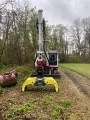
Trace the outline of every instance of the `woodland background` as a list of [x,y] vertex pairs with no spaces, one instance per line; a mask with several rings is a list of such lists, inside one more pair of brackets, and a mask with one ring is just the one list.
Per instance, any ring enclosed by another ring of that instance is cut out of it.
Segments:
[[[38,11],[36,7],[35,8],[31,8],[31,6],[29,6],[28,1],[26,1],[21,5],[14,0],[15,1],[10,0],[6,0],[6,2],[0,3],[0,64],[12,66],[15,65],[21,65],[32,62],[34,59],[35,52],[38,50],[38,36],[36,24],[37,19],[37,15]],[[90,61],[90,17],[82,19],[78,18],[74,20],[71,26],[66,26],[60,23],[61,24],[55,25],[48,25],[48,22],[46,22],[46,39],[48,43],[47,44],[49,49],[57,49],[58,51],[59,58],[59,62],[65,62],[84,63],[89,63]]]

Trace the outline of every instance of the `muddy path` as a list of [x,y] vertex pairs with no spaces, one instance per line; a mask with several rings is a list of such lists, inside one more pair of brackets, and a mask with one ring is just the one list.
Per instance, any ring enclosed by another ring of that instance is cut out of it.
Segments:
[[69,69],[64,68],[60,68],[61,73],[64,77],[68,77],[69,79],[69,81],[70,79],[79,91],[90,99],[90,78],[86,76],[85,76],[82,74],[76,72]]

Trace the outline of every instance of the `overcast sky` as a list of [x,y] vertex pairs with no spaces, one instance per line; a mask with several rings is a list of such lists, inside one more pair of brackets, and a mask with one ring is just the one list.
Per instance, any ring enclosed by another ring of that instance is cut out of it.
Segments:
[[[43,9],[43,18],[44,16],[46,21],[47,19],[48,23],[49,24],[63,24],[67,26],[68,25],[72,24],[73,20],[75,20],[77,18],[81,18],[81,19],[86,17],[90,17],[90,0],[27,0],[25,1],[29,1],[29,2],[31,6],[31,7],[35,7],[36,5],[37,10],[42,9]],[[16,1],[20,2],[20,4],[24,3],[25,0],[16,0]],[[0,0],[0,2],[3,2],[7,0],[5,0]]]
[[82,18],[89,17],[90,15],[90,0],[31,0],[31,5],[33,8],[35,5],[37,9],[43,9],[43,16],[44,16],[47,21],[48,19],[48,24],[61,24],[59,23],[66,25],[72,24],[73,20],[79,17]]

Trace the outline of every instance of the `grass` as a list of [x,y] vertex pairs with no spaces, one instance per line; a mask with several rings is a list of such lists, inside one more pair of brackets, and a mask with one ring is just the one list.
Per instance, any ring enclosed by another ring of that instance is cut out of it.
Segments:
[[[27,91],[23,92],[21,91],[21,87],[23,83],[30,75],[32,71],[32,65],[28,64],[26,65],[20,66],[8,67],[4,66],[0,68],[0,72],[2,73],[16,69],[18,73],[18,80],[17,78],[18,83],[17,85],[12,87],[2,88],[0,86],[0,94],[2,95],[2,99],[0,101],[0,105],[2,109],[2,118],[7,119],[12,119],[16,118],[21,119],[19,118],[25,117],[30,119],[30,117],[33,117],[39,120],[41,119],[42,120],[49,118],[47,117],[55,119],[59,119],[63,116],[65,118],[69,117],[67,115],[66,117],[68,105],[65,105],[64,100],[58,103],[56,103],[55,96],[59,97],[57,93],[51,90],[50,91],[46,90],[47,88],[42,87],[34,90],[33,88],[32,91]],[[54,87],[51,87],[51,89],[54,89]],[[58,98],[57,101],[59,100]],[[68,104],[67,102],[66,104]]]
[[0,92],[3,92],[3,88],[1,86],[0,88]]
[[[20,120],[18,119],[23,120],[27,119],[30,120],[76,120],[73,118],[81,119],[84,111],[86,110],[87,117],[89,113],[87,112],[86,107],[90,105],[87,105],[86,100],[83,100],[77,93],[74,89],[70,89],[73,88],[70,86],[69,88],[70,83],[64,78],[63,80],[63,75],[60,80],[60,82],[58,79],[59,91],[57,94],[53,89],[55,88],[51,86],[47,86],[40,88],[34,87],[31,89],[27,91],[23,92],[21,90],[22,83],[29,77],[32,71],[32,65],[28,64],[27,65],[12,67],[12,68],[10,67],[0,68],[0,72],[2,73],[15,69],[18,71],[18,79],[17,77],[18,84],[15,86],[7,88],[1,88],[0,86],[0,118],[2,115],[2,119],[11,120],[16,120],[14,119]],[[77,110],[78,108],[78,112]],[[81,110],[82,108],[82,112]],[[78,105],[79,104],[81,105]]]
[[72,102],[71,104],[71,100],[63,100],[62,99],[61,104],[59,104],[53,103],[52,105],[53,109],[52,114],[51,114],[54,119],[57,119],[59,115],[60,119],[64,120],[62,119],[69,119],[70,117],[68,114],[67,109],[70,105],[71,107]]
[[2,74],[6,72],[13,71],[11,70],[16,70],[18,73],[18,83],[20,83],[24,82],[27,77],[30,76],[31,73],[33,69],[32,68],[33,65],[29,64],[25,64],[27,65],[17,66],[12,67],[4,66],[0,66],[0,73]]
[[19,115],[26,112],[31,110],[34,109],[35,105],[34,107],[34,104],[31,104],[27,102],[25,103],[23,103],[22,106],[15,108],[14,108],[7,112],[7,116],[8,118],[12,118],[16,116],[14,115]]
[[60,67],[69,68],[67,69],[73,70],[86,76],[90,77],[90,64],[80,63],[82,64],[78,63],[79,64],[75,63],[64,63],[59,65],[62,66]]

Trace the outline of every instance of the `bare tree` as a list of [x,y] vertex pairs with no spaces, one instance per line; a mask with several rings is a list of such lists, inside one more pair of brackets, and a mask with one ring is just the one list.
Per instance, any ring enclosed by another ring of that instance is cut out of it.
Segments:
[[6,4],[9,4],[15,1],[13,0],[7,0],[4,2],[0,3],[0,11],[8,5]]
[[74,21],[72,26],[71,27],[71,37],[76,47],[75,50],[76,48],[77,54],[79,58],[76,58],[80,60],[80,59],[82,48],[81,44],[82,40],[83,30],[82,32],[81,20],[79,18]]
[[56,50],[54,49],[58,50],[59,55],[59,59],[63,62],[65,62],[67,58],[66,56],[69,54],[67,54],[68,50],[67,51],[68,47],[67,43],[68,45],[68,43],[66,39],[66,36],[65,35],[67,30],[66,26],[65,26],[61,24],[55,26],[51,26],[51,29],[49,25],[49,29],[48,42],[48,44],[50,49],[52,49]]
[[37,34],[36,25],[37,13],[34,7],[32,12],[32,8],[30,8],[29,4],[27,4],[25,3],[22,10],[22,7],[18,5],[19,4],[15,2],[11,2],[10,5],[11,6],[10,8],[4,7],[2,7],[2,15],[3,13],[2,21],[0,25],[0,43],[2,47],[0,47],[0,63],[8,65],[11,64],[11,65],[15,64],[19,65],[32,61],[32,59],[34,55],[35,51],[37,47]]
[[86,18],[82,20],[82,24],[84,31],[84,40],[85,42],[84,41],[85,45],[85,54],[88,54],[89,61],[90,59],[90,17],[88,18]]

